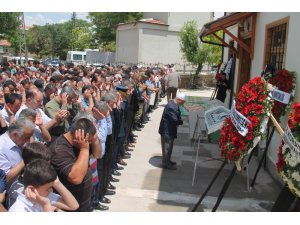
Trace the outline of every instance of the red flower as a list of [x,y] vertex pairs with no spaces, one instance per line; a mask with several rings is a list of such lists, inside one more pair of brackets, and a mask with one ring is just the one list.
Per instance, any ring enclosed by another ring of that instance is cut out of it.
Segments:
[[[276,74],[268,79],[268,82],[273,85],[277,87],[280,90],[291,94],[294,88],[293,85],[293,83],[297,82],[295,80],[296,78],[294,74],[294,73],[288,71],[288,70],[282,69],[284,70],[278,70]],[[272,112],[275,117],[278,121],[280,121],[280,117],[284,115],[285,114],[287,110],[286,109],[287,105],[284,104],[276,101],[273,107]]]
[[264,112],[264,107],[272,102],[267,97],[269,93],[267,89],[266,83],[259,76],[250,80],[247,84],[243,85],[240,92],[236,95],[236,109],[247,118],[248,118],[250,122],[248,125],[248,132],[244,138],[237,130],[229,117],[224,122],[221,132],[221,136],[220,138],[219,145],[221,149],[221,154],[226,160],[231,161],[236,161],[245,156],[250,148],[253,147],[253,142],[254,138],[261,135],[259,132],[261,123],[266,116],[266,112]]

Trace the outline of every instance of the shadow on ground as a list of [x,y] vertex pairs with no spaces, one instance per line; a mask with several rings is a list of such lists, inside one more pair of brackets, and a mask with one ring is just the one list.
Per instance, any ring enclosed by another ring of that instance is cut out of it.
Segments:
[[[197,166],[197,170],[194,187],[192,184],[192,179],[195,162],[195,150],[191,144],[189,137],[189,131],[185,128],[189,126],[187,116],[184,120],[183,128],[179,130],[178,137],[174,143],[174,147],[173,151],[172,160],[177,162],[177,171],[162,169],[159,176],[158,170],[154,169],[149,172],[146,177],[161,176],[158,184],[152,182],[151,179],[145,179],[143,186],[145,189],[154,190],[159,186],[157,202],[162,205],[172,205],[174,211],[183,211],[182,207],[185,207],[185,211],[189,211],[199,199],[204,192],[221,165],[220,152],[218,144],[201,143],[199,151],[199,160]],[[267,172],[262,169],[259,174],[256,184],[252,190],[248,190],[247,181],[247,174],[245,171],[237,172],[234,177],[217,211],[239,211],[245,212],[250,211],[255,212],[266,211],[270,211],[279,193],[280,189],[279,185],[275,182]],[[223,186],[233,167],[233,164],[225,166],[200,206],[197,211],[211,211]],[[155,168],[162,168],[161,155],[149,158],[149,163]],[[256,169],[258,162],[255,156],[249,165],[249,173],[250,183]]]

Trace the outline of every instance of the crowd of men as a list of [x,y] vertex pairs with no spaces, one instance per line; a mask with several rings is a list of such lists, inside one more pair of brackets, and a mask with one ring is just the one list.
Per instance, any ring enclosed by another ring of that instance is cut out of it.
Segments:
[[127,164],[124,160],[130,159],[137,136],[132,131],[140,131],[149,120],[149,115],[165,95],[169,78],[169,84],[168,98],[174,98],[178,85],[178,78],[171,80],[175,71],[172,65],[168,65],[162,68],[152,66],[148,67],[106,65],[101,67],[78,65],[71,63],[61,64],[57,67],[45,66],[36,61],[29,61],[27,66],[17,66],[13,60],[1,64],[0,73],[0,184],[0,211],[80,211],[89,212],[95,210],[107,210],[110,201],[106,196],[115,194],[115,187],[112,182],[118,182],[121,172]]

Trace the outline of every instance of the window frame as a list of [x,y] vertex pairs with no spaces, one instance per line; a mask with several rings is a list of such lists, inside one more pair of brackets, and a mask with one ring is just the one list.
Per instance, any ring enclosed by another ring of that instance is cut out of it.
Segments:
[[290,17],[289,16],[273,22],[266,25],[265,32],[265,37],[264,56],[263,69],[269,62],[269,57],[270,59],[272,37],[271,36],[271,29],[280,26],[284,24],[286,24],[285,41],[283,48],[284,53],[283,54],[282,64],[282,68],[277,68],[278,65],[277,64],[275,65],[276,69],[281,69],[285,68],[287,51],[287,47],[289,28],[289,21]]

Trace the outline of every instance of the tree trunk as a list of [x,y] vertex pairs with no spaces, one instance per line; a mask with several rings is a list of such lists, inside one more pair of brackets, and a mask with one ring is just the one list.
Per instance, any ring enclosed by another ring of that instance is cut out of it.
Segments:
[[196,76],[198,76],[202,69],[202,63],[199,63],[196,70]]

